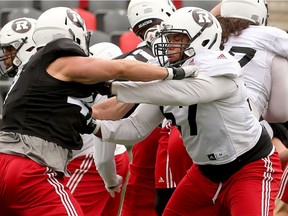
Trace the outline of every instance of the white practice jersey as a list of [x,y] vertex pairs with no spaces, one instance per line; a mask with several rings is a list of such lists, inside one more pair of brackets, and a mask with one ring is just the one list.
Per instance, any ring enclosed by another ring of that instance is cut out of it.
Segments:
[[[249,99],[253,102],[251,104],[255,116],[259,119],[263,113],[269,102],[271,93],[271,85],[272,81],[271,76],[271,67],[273,62],[273,58],[277,55],[288,58],[288,34],[284,31],[274,27],[260,26],[254,26],[252,25],[246,29],[238,36],[230,36],[228,40],[224,45],[225,46],[224,50],[232,54],[239,62],[242,68],[244,76],[244,80],[248,90]],[[278,90],[278,93],[280,93],[282,98],[278,99],[277,104],[278,109],[282,108],[288,112],[288,103],[284,103],[287,99],[287,92]],[[287,60],[286,64],[282,66],[283,70],[281,71],[283,75],[282,78],[288,82],[287,66]],[[275,88],[286,88],[286,86],[279,86],[279,82],[277,87],[275,84]]]
[[132,140],[132,144],[137,139],[143,138],[161,122],[165,117],[180,129],[188,153],[196,164],[225,164],[234,160],[239,156],[247,152],[255,146],[262,132],[262,127],[251,111],[247,101],[247,92],[242,78],[237,77],[241,71],[238,63],[232,56],[225,52],[206,50],[198,54],[192,59],[188,60],[185,64],[195,64],[199,69],[199,75],[195,78],[188,78],[181,80],[154,81],[149,83],[137,82],[119,82],[114,84],[117,90],[117,96],[120,101],[131,103],[141,103],[135,111],[129,118],[118,121],[102,121],[101,126],[102,138],[107,141],[112,141],[124,143]]

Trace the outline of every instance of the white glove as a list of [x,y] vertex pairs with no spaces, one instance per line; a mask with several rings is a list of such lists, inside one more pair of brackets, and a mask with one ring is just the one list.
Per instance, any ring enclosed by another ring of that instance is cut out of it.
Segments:
[[117,176],[118,184],[114,186],[107,186],[105,185],[107,191],[110,193],[111,197],[115,198],[113,197],[115,197],[115,192],[120,193],[121,191],[123,179],[123,177],[117,174]]
[[180,68],[172,67],[167,67],[167,77],[163,80],[171,80],[171,79],[175,80],[179,80],[183,79],[187,77],[195,77],[197,76],[199,72],[197,67],[194,65],[188,65],[190,66],[178,67]]

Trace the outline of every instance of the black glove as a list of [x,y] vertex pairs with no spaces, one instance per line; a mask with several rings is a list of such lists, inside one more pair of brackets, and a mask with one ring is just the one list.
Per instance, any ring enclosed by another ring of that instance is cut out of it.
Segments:
[[100,125],[99,121],[91,117],[90,121],[88,123],[85,128],[85,133],[90,134],[95,134],[99,131],[100,127]]
[[113,95],[111,93],[111,86],[113,81],[105,81],[107,82],[102,82],[96,85],[96,90],[99,94],[103,95],[107,95],[109,96]]
[[86,107],[90,110],[89,111],[86,116],[84,116],[85,125],[83,133],[86,134],[95,134],[99,131],[100,127],[100,122],[92,117],[92,109],[90,107]]
[[179,80],[183,79],[187,77],[195,77],[197,76],[199,72],[197,67],[194,65],[188,65],[190,66],[178,67],[180,68],[172,67],[168,67],[166,68],[168,73],[166,78],[164,79],[167,80],[171,80],[171,79],[175,80]]

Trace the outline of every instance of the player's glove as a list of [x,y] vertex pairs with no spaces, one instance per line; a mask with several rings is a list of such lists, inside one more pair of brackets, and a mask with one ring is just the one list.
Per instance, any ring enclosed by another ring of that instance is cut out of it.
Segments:
[[180,68],[172,67],[167,67],[167,77],[163,80],[171,80],[171,79],[175,80],[179,80],[183,79],[187,77],[195,77],[197,76],[199,72],[197,67],[194,65],[188,65],[190,66],[178,67]]
[[90,113],[89,115],[89,119],[88,117],[87,122],[84,133],[89,134],[95,134],[99,131],[100,127],[100,122],[92,117]]
[[113,197],[115,197],[115,192],[120,193],[121,191],[122,184],[123,180],[123,177],[117,174],[117,176],[118,184],[113,186],[109,186],[105,185],[107,191],[110,193],[111,197],[115,198]]
[[112,96],[111,91],[111,86],[113,81],[111,79],[110,81],[102,82],[96,85],[96,90],[99,94],[104,95]]

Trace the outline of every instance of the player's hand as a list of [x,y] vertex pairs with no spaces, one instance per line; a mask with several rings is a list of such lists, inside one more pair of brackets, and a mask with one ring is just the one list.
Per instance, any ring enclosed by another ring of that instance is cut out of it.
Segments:
[[85,117],[87,118],[86,123],[86,125],[84,129],[84,133],[89,134],[96,134],[100,129],[100,124],[99,120],[94,119],[92,116],[92,111]]
[[104,95],[112,96],[111,95],[111,86],[113,81],[112,80],[110,81],[102,82],[98,84],[97,85],[96,90],[99,94]]
[[117,174],[117,176],[118,184],[114,186],[106,186],[106,190],[110,193],[111,197],[115,198],[113,197],[115,197],[115,192],[120,193],[121,191],[123,179],[123,177]]
[[178,67],[180,68],[172,67],[167,67],[167,77],[163,80],[171,80],[171,79],[175,80],[179,80],[183,79],[187,77],[195,77],[197,76],[199,72],[197,67],[194,65],[188,65],[190,66]]

